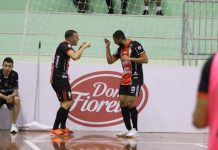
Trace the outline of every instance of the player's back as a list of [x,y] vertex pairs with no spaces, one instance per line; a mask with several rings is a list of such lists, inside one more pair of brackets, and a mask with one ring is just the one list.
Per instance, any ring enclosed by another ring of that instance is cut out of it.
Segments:
[[52,80],[54,80],[64,78],[68,78],[68,72],[69,62],[70,58],[69,57],[66,53],[67,53],[67,51],[72,49],[72,46],[70,44],[66,42],[61,42],[63,43],[60,43],[56,50],[53,61],[52,68],[52,78],[51,76]]

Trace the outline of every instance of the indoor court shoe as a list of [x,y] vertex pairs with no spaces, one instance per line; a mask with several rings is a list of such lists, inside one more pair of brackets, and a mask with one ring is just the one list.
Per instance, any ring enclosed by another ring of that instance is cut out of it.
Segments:
[[12,124],[11,127],[10,132],[13,133],[18,133],[18,128],[16,124]]
[[126,137],[131,138],[133,138],[139,136],[139,132],[134,128],[127,134],[126,133]]
[[72,135],[74,132],[73,131],[68,129],[69,128],[64,128],[66,129],[61,129],[61,131],[62,131],[64,135]]
[[163,16],[164,15],[162,11],[160,10],[161,11],[157,11],[156,15],[161,16]]
[[119,133],[116,135],[119,137],[124,137],[130,132],[128,131],[123,131]]
[[55,129],[57,130],[52,130],[49,132],[53,135],[61,135],[65,133],[60,129]]

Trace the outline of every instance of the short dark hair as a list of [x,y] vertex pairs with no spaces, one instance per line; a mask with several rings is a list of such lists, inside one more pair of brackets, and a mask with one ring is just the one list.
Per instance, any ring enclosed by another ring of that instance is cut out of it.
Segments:
[[5,62],[14,64],[12,63],[14,63],[12,58],[11,57],[7,57],[3,60],[3,65],[4,63]]
[[123,39],[126,39],[126,37],[123,31],[119,30],[115,31],[117,32],[114,32],[113,37],[117,39],[121,39],[119,38]]
[[74,33],[78,33],[74,30],[67,30],[65,33],[65,39],[69,38],[69,37],[73,36]]

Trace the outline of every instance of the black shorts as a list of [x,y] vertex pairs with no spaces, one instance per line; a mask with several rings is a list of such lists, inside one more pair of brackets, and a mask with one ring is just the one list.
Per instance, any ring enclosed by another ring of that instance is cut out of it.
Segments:
[[123,95],[132,96],[139,97],[139,94],[141,89],[142,83],[138,81],[140,80],[133,80],[131,85],[120,85],[119,91],[119,95]]
[[[7,101],[1,98],[0,99],[0,107],[1,107],[5,104],[9,110],[13,110],[14,108],[14,103],[7,103]],[[7,96],[13,94],[11,93],[4,93],[6,94],[2,93]]]
[[72,93],[70,84],[68,80],[66,79],[67,80],[63,80],[60,82],[59,80],[58,84],[55,82],[52,83],[52,86],[54,90],[55,91],[58,98],[60,102],[69,101],[73,100],[72,99]]

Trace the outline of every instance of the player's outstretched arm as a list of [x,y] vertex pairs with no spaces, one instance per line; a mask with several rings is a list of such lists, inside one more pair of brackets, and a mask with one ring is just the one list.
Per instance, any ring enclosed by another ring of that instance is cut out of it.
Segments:
[[80,47],[78,51],[69,50],[67,53],[67,55],[71,58],[76,61],[76,60],[80,59],[85,49],[91,46],[91,44],[87,42],[84,42]]
[[110,48],[110,41],[107,39],[103,40],[105,41],[106,52],[106,56],[108,64],[112,64],[118,60],[118,59],[111,55]]

